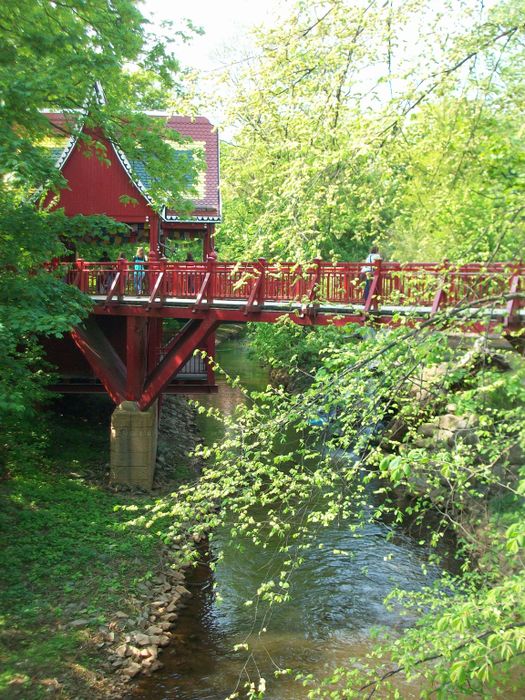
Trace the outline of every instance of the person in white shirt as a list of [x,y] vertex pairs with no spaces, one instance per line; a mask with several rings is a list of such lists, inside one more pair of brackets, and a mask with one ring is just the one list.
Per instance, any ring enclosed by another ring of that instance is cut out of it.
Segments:
[[361,274],[364,278],[365,282],[364,297],[364,303],[366,304],[370,289],[371,286],[374,268],[373,263],[381,259],[378,247],[375,245],[371,247],[370,252],[365,261],[368,265],[364,266],[361,270]]

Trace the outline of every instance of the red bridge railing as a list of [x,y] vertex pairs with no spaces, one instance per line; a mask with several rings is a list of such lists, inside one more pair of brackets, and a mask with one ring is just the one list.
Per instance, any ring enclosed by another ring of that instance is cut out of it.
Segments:
[[[184,262],[152,261],[143,265],[123,260],[108,263],[77,260],[67,271],[67,280],[90,295],[103,296],[107,302],[134,298],[139,304],[141,299],[160,304],[170,300],[187,300],[188,305],[203,306],[215,302],[236,302],[253,312],[271,304],[332,305],[337,308],[359,307],[365,311],[380,310],[386,307],[424,307],[428,313],[435,313],[442,308],[485,301],[506,310],[507,318],[521,316],[519,312],[525,305],[521,296],[525,289],[525,265],[521,263],[475,263],[459,266],[446,263],[403,263],[378,261],[373,264],[354,262],[331,263],[318,260],[303,266],[291,263],[269,263],[262,258],[255,262],[229,263],[212,260],[205,262]],[[368,278],[369,294],[364,299],[364,289]]]

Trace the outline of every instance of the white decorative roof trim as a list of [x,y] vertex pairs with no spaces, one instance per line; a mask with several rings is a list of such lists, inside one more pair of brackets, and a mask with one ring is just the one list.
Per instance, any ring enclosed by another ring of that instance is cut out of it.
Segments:
[[95,97],[99,105],[102,106],[106,105],[107,100],[106,99],[104,91],[100,81],[96,81],[94,85],[94,91]]
[[[60,171],[67,161],[73,150],[83,129],[89,112],[90,96],[88,95],[85,99],[82,108],[79,110],[74,110],[74,112],[79,112],[79,118],[75,127],[77,131],[76,135],[72,134],[62,153],[58,158],[55,164]],[[102,106],[106,104],[106,99],[104,91],[100,82],[96,81],[93,87],[93,93],[98,104]]]
[[176,216],[172,215],[163,215],[164,220],[168,222],[186,223],[203,222],[220,223],[222,219],[220,216],[195,216],[191,218],[187,219],[182,219]]
[[[78,112],[80,115],[75,126],[76,134],[72,134],[62,152],[55,162],[55,167],[61,170],[76,146],[79,136],[83,129],[89,112],[90,96],[88,95],[85,99],[82,108],[79,110],[73,110],[73,112]],[[100,82],[96,81],[93,87],[93,93],[98,104],[102,106],[106,104],[106,100],[103,88]]]
[[135,176],[130,162],[125,154],[120,147],[111,140],[108,139],[119,161],[128,174],[131,180],[149,204],[153,206],[153,201],[149,195],[145,186],[140,179]]
[[75,147],[77,143],[79,136],[80,132],[76,134],[71,134],[67,143],[62,152],[58,157],[55,163],[55,167],[60,170],[61,170],[69,158]]

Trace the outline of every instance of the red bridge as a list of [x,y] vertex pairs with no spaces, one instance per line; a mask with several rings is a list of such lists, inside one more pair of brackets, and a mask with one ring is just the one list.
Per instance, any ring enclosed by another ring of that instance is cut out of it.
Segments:
[[[211,258],[205,263],[156,261],[142,265],[121,260],[115,263],[93,263],[80,260],[67,268],[67,279],[93,298],[95,305],[87,325],[72,332],[73,339],[114,401],[133,400],[144,411],[163,392],[189,392],[214,389],[212,374],[200,358],[191,359],[196,349],[201,348],[213,355],[215,330],[221,323],[274,322],[284,314],[301,325],[363,323],[372,318],[375,323],[394,325],[430,319],[446,309],[471,331],[499,330],[506,333],[519,328],[525,320],[525,306],[521,298],[525,269],[521,264],[472,264],[459,267],[431,263],[405,264],[379,261],[370,266],[360,263],[330,263],[317,260],[304,267],[288,263],[270,264],[261,259],[256,263],[223,263]],[[183,328],[169,336],[162,330],[165,319],[178,319],[186,322]],[[369,293],[364,300],[363,269],[371,270]],[[60,390],[91,390],[77,384],[54,387]]]

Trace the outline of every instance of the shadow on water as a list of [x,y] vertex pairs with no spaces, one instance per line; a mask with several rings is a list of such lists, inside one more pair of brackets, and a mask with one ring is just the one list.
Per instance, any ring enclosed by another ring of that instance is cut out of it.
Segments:
[[[223,700],[248,676],[242,672],[247,652],[232,650],[251,633],[250,642],[257,664],[250,660],[245,670],[254,681],[261,674],[267,681],[267,698],[274,700],[299,700],[307,697],[307,690],[293,680],[293,675],[274,678],[275,668],[290,668],[322,678],[351,657],[362,658],[371,650],[371,629],[380,625],[401,629],[409,622],[394,611],[387,611],[382,601],[394,586],[413,591],[431,583],[438,573],[435,569],[424,570],[424,552],[410,537],[400,535],[390,542],[386,524],[367,524],[357,535],[342,523],[320,528],[315,547],[304,551],[304,561],[290,582],[291,601],[268,610],[245,606],[263,580],[278,575],[283,555],[270,545],[265,550],[246,540],[234,546],[229,542],[227,528],[221,529],[214,534],[189,582],[193,595],[188,606],[180,616],[171,646],[163,655],[164,668],[150,678],[140,681],[132,698],[191,700]],[[268,383],[268,374],[250,358],[246,344],[237,339],[220,345],[219,362],[229,373],[240,376],[248,389],[263,389]],[[203,402],[229,413],[243,397],[239,391],[221,383],[219,394],[203,398]],[[214,420],[201,418],[201,430],[207,442],[220,438],[220,425]],[[406,684],[401,691],[404,698],[420,697],[417,688]],[[220,550],[223,554],[212,577],[208,564]],[[217,600],[213,587],[214,579],[222,601]]]

